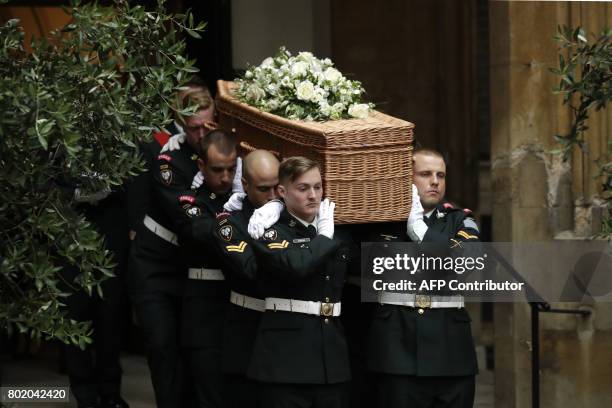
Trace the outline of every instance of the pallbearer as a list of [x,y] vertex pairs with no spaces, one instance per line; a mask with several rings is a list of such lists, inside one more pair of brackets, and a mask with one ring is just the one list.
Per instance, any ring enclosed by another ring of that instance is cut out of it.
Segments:
[[349,357],[343,328],[339,319],[341,308],[340,300],[345,279],[348,257],[346,247],[334,237],[333,215],[335,204],[326,199],[322,202],[322,181],[318,164],[304,157],[290,157],[280,164],[278,193],[284,200],[286,207],[277,223],[268,228],[254,246],[258,264],[260,286],[265,298],[265,310],[258,331],[247,375],[260,383],[262,406],[267,408],[284,407],[347,407],[347,384],[350,379]]

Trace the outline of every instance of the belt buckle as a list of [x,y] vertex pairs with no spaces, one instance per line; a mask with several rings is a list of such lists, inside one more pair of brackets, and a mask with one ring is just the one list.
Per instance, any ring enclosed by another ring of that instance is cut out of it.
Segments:
[[415,298],[415,307],[420,308],[431,308],[431,297],[427,295],[416,295]]
[[321,303],[320,311],[320,315],[323,316],[328,317],[333,315],[333,303]]

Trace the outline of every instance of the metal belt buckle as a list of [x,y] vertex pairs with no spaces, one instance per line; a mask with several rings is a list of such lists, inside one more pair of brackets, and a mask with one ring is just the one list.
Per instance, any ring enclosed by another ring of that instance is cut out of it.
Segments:
[[333,315],[333,304],[331,303],[321,303],[320,311],[320,315],[328,317]]
[[415,298],[415,307],[420,308],[430,308],[431,306],[431,297],[427,295],[416,295]]

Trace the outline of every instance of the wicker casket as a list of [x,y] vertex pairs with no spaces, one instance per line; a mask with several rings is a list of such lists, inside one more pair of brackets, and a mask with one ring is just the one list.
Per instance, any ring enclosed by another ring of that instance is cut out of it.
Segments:
[[335,222],[339,224],[354,224],[406,220],[411,205],[413,124],[373,110],[367,119],[338,120],[325,122],[312,122],[291,120],[261,111],[235,99],[232,94],[234,83],[218,80],[217,107],[220,115],[219,122],[222,127],[235,129],[243,149],[265,149],[279,153],[281,157],[304,156],[317,161],[321,167],[324,186],[324,195],[336,203]]

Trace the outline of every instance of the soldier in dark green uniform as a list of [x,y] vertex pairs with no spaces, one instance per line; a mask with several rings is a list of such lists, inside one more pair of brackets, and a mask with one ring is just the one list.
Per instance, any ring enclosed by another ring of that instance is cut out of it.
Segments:
[[226,406],[232,408],[240,408],[248,406],[257,406],[257,388],[254,382],[246,378],[247,367],[250,361],[254,337],[262,314],[265,309],[264,300],[255,282],[257,266],[252,246],[252,240],[247,231],[249,221],[255,209],[276,198],[276,187],[278,183],[278,172],[279,162],[273,154],[264,150],[257,150],[248,154],[243,161],[243,184],[246,195],[242,202],[242,209],[234,212],[228,217],[221,217],[216,228],[216,247],[221,256],[223,272],[231,290],[223,331],[222,354],[222,370],[225,375],[227,386]]
[[346,273],[347,252],[341,242],[334,238],[333,212],[335,205],[327,200],[322,201],[322,182],[318,165],[309,159],[295,157],[284,160],[280,167],[278,192],[285,202],[286,208],[281,214],[279,221],[264,232],[263,237],[253,244],[258,264],[258,281],[265,299],[265,309],[258,331],[248,372],[249,377],[259,382],[261,406],[268,408],[289,407],[326,407],[330,408],[347,406],[348,397],[347,386],[350,376],[349,357],[343,328],[338,318],[341,311],[340,301]]
[[197,160],[198,142],[209,130],[214,120],[214,106],[210,93],[202,88],[191,88],[182,94],[182,107],[197,103],[198,109],[194,115],[178,119],[185,133],[186,143],[178,150],[163,152],[157,156],[150,171],[153,179],[153,194],[147,213],[144,217],[131,249],[128,277],[128,289],[138,321],[143,331],[157,407],[181,407],[181,370],[179,354],[179,335],[182,295],[186,266],[183,262],[179,248],[174,217],[179,197],[189,192],[194,177],[198,171]]
[[228,303],[229,293],[221,267],[219,256],[213,248],[213,234],[217,216],[225,212],[223,206],[230,197],[237,162],[236,137],[231,133],[218,129],[210,132],[202,140],[200,146],[201,158],[197,160],[200,171],[203,175],[204,182],[197,190],[178,196],[175,203],[177,213],[175,217],[181,250],[187,265],[188,278],[184,287],[182,311],[181,344],[195,391],[196,406],[204,408],[213,407],[224,407],[223,396],[223,383],[220,369],[222,332],[226,307]]
[[[378,406],[382,408],[403,408],[434,407],[465,408],[473,406],[477,366],[474,345],[471,333],[470,317],[464,308],[462,297],[454,296],[432,302],[422,296],[404,293],[381,293],[380,304],[376,304],[373,313],[367,346],[367,367],[375,373]],[[446,165],[440,152],[422,149],[414,152],[414,169],[413,204],[407,227],[408,238],[413,242],[438,243],[450,248],[459,248],[463,242],[479,242],[479,230],[469,211],[460,209],[444,201]],[[396,237],[386,236],[383,240],[396,240]]]

